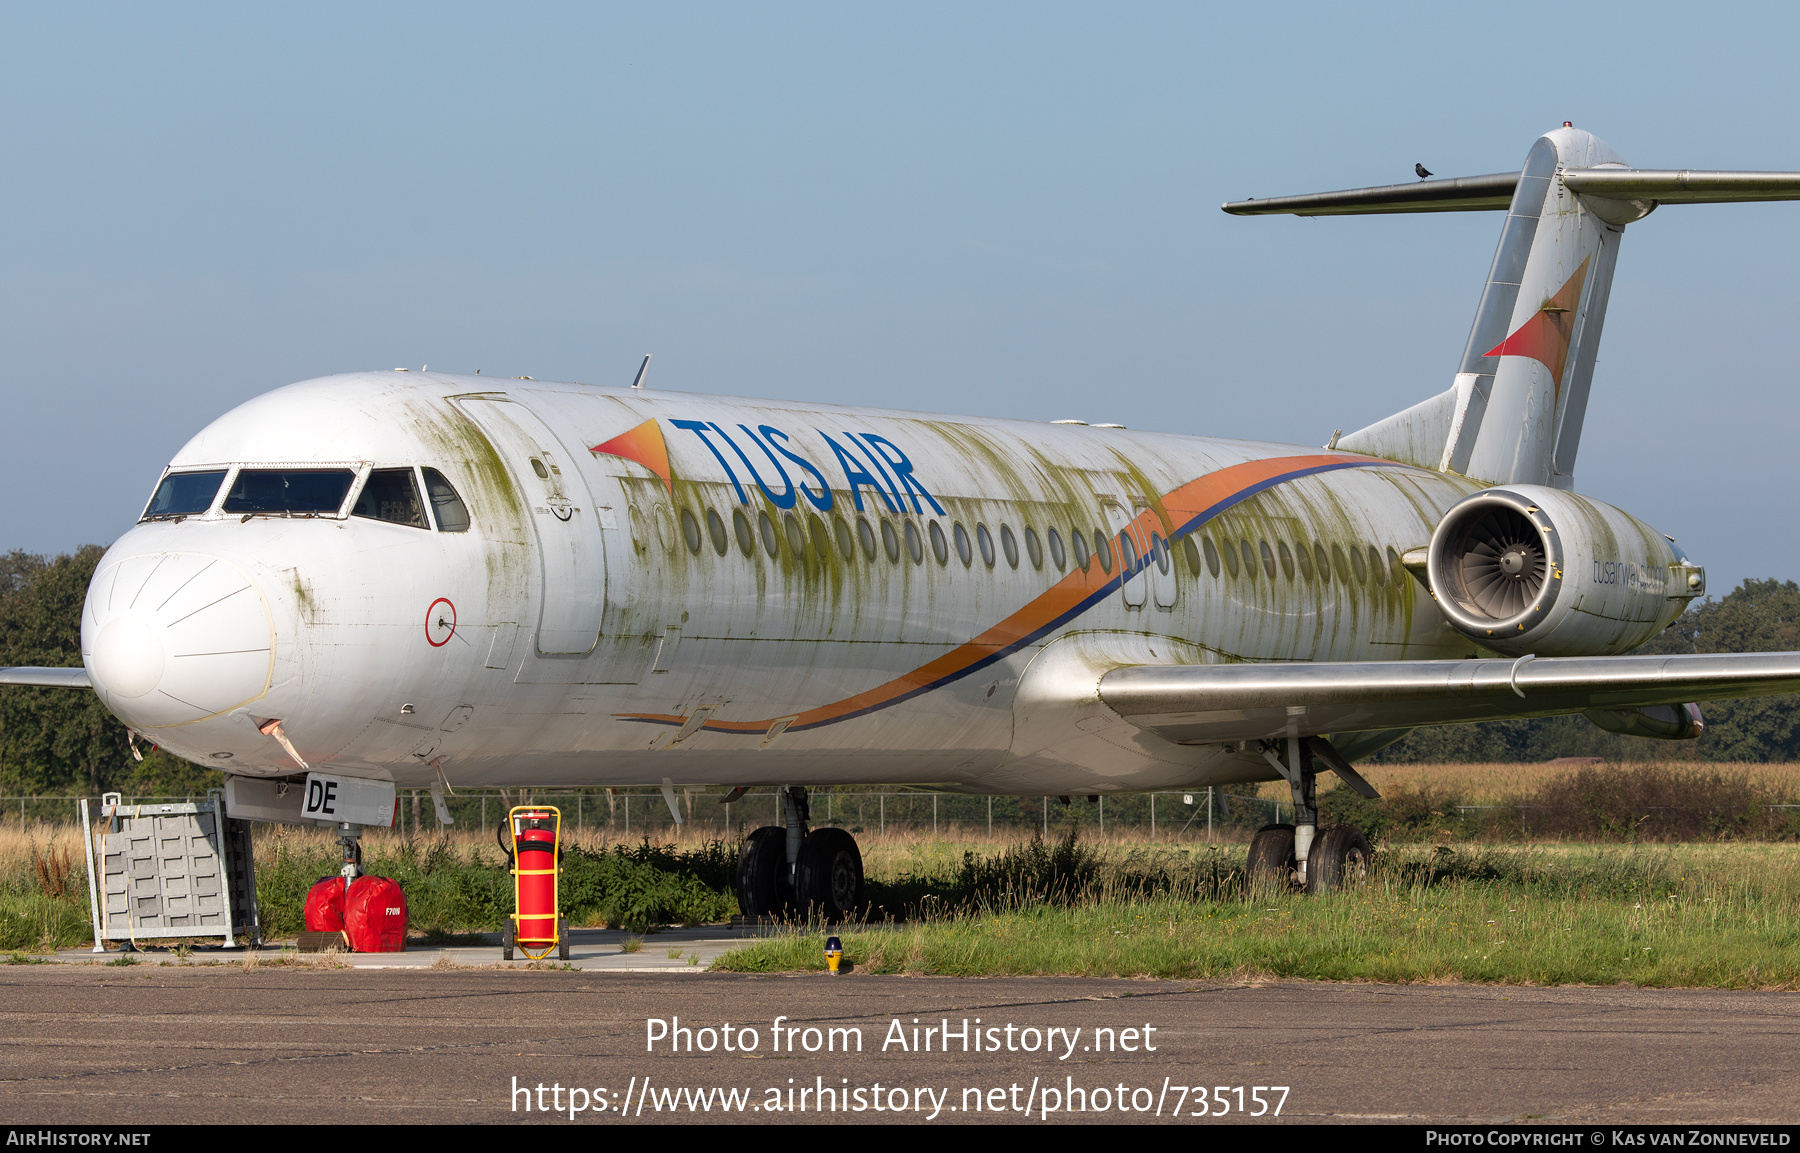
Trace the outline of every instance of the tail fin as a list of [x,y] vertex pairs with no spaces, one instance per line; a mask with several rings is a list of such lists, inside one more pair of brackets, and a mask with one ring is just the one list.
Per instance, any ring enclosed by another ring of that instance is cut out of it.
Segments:
[[1506,220],[1458,372],[1450,390],[1338,440],[1335,447],[1467,475],[1489,483],[1527,483],[1570,488],[1619,245],[1625,227],[1665,203],[1800,199],[1800,173],[1697,173],[1632,169],[1598,137],[1566,125],[1539,138],[1516,177],[1505,174],[1227,204],[1233,214],[1293,213],[1307,215],[1497,209],[1511,181]]

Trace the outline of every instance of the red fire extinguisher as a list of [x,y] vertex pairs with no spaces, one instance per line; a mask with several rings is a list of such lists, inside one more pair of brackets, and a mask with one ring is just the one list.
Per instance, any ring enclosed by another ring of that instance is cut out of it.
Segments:
[[522,806],[512,808],[496,834],[515,880],[516,906],[512,927],[502,935],[503,959],[513,960],[515,947],[532,960],[544,959],[554,950],[562,960],[570,958],[565,923],[560,916],[559,895],[560,863],[560,811],[552,806]]

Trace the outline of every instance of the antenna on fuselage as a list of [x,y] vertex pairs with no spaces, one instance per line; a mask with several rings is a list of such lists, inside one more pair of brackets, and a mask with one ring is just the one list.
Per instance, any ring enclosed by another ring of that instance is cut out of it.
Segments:
[[646,354],[633,382],[631,388],[642,391],[652,357],[652,354]]

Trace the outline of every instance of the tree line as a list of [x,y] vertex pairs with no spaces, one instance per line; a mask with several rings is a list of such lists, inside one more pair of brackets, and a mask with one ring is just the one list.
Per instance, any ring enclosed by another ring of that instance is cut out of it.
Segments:
[[[1706,703],[1706,730],[1696,742],[1663,742],[1609,733],[1580,716],[1421,728],[1371,758],[1375,763],[1540,761],[1557,757],[1595,756],[1613,760],[1780,761],[1800,759],[1800,695]],[[124,727],[105,710],[94,693],[74,690],[0,687],[0,795],[96,794],[112,789],[135,795],[200,794],[219,783],[220,773],[141,746],[143,762],[133,759]],[[0,666],[80,666],[80,619],[86,588],[105,549],[90,544],[54,559],[17,550],[0,557]],[[1800,584],[1771,580],[1748,580],[1722,598],[1695,603],[1672,627],[1636,651],[1647,654],[1782,651],[1800,650]]]
[[[1664,741],[1620,735],[1600,729],[1581,715],[1421,728],[1369,759],[1375,763],[1430,762],[1531,762],[1563,757],[1600,757],[1607,760],[1786,761],[1800,759],[1800,694],[1705,702],[1700,706],[1707,727],[1695,741]],[[1693,606],[1671,626],[1634,652],[1643,655],[1788,651],[1800,650],[1800,586],[1793,581],[1747,580],[1720,600],[1709,597]]]
[[[221,783],[222,774],[141,745],[142,763],[132,757],[125,729],[89,690],[0,687],[0,795],[93,795],[114,790],[133,795],[200,795]],[[17,550],[0,557],[0,666],[80,667],[80,618],[88,585],[105,549],[100,545],[88,545],[54,559]]]

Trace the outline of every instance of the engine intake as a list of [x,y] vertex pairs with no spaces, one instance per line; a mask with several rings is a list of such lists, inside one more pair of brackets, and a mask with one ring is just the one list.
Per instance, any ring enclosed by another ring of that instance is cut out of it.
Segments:
[[1484,490],[1456,504],[1435,530],[1427,555],[1428,582],[1444,615],[1455,628],[1488,649],[1508,655],[1599,655],[1629,651],[1658,633],[1684,611],[1687,601],[1704,588],[1703,571],[1691,565],[1669,539],[1619,509],[1562,490],[1524,485]]

